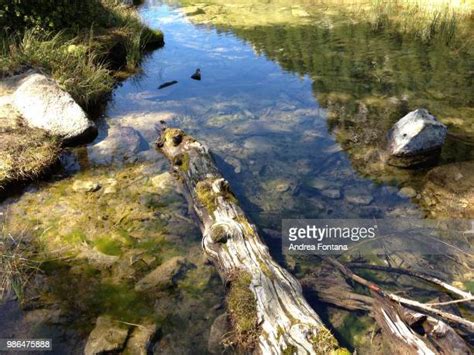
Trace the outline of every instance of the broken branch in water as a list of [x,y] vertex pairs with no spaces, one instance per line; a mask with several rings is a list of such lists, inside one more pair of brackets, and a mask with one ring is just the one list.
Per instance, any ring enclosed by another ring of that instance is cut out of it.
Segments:
[[[458,335],[454,329],[444,322],[431,316],[434,315],[456,325],[472,334],[474,328],[472,322],[461,317],[433,308],[428,305],[392,294],[383,290],[373,283],[355,274],[347,267],[332,257],[324,257],[323,259],[332,265],[348,278],[369,288],[375,300],[373,308],[375,318],[387,337],[393,338],[392,348],[404,351],[410,351],[425,354],[449,354],[453,353],[460,354],[470,354],[469,348],[462,338]],[[428,337],[428,341],[419,335],[424,335]],[[417,312],[412,310],[406,307],[415,308]],[[407,350],[403,347],[408,344]],[[413,329],[419,329],[416,333]]]
[[464,291],[457,288],[431,275],[424,273],[412,270],[378,265],[374,265],[362,263],[349,263],[348,266],[350,268],[360,268],[380,271],[397,273],[415,277],[436,285],[439,286],[453,294],[457,295],[466,300],[473,300],[473,295],[469,292]]

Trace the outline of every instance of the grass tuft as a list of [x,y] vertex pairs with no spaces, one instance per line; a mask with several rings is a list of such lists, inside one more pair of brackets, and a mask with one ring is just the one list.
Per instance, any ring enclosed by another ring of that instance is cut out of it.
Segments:
[[431,42],[436,40],[440,40],[447,44],[453,43],[457,35],[460,31],[459,24],[461,19],[471,16],[471,9],[462,7],[456,7],[451,4],[444,1],[433,2],[402,0],[389,1],[377,0],[372,0],[369,4],[359,8],[360,15],[366,17],[376,31],[384,29],[394,30],[403,33],[412,34],[418,38],[425,42]]
[[31,246],[23,235],[15,237],[8,233],[3,228],[0,231],[0,302],[9,291],[13,291],[16,295],[19,301],[22,302],[24,293],[23,291],[25,286],[33,275],[39,270],[39,262],[35,261],[35,254],[32,250]]
[[0,140],[2,143],[0,147],[0,190],[7,184],[14,181],[22,181],[36,177],[41,174],[48,168],[58,159],[60,151],[60,142],[55,138],[50,136],[42,130],[29,128],[20,126],[16,128],[2,131],[0,131]]

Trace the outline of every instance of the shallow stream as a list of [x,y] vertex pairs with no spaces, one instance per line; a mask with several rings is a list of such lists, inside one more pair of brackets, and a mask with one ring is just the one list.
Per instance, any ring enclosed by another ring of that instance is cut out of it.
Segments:
[[[244,209],[262,233],[276,258],[301,277],[316,265],[316,261],[287,259],[281,254],[280,230],[282,218],[319,218],[446,217],[442,209],[435,213],[423,192],[427,169],[410,171],[387,167],[382,156],[386,133],[393,123],[409,111],[421,106],[429,109],[448,125],[451,133],[444,148],[439,164],[467,162],[474,158],[472,58],[460,52],[456,57],[439,46],[423,44],[415,39],[386,31],[373,32],[368,24],[351,22],[344,16],[316,19],[317,13],[306,12],[304,3],[278,1],[278,6],[255,1],[255,14],[273,14],[260,20],[247,14],[248,2],[230,7],[205,4],[184,7],[176,3],[148,1],[139,10],[144,23],[164,31],[166,46],[145,57],[141,72],[122,83],[114,92],[100,125],[100,135],[89,147],[73,149],[63,161],[67,167],[50,181],[34,184],[22,194],[3,203],[9,229],[19,233],[27,231],[40,241],[40,247],[52,256],[47,292],[40,303],[68,310],[66,319],[59,319],[52,328],[41,328],[38,334],[53,335],[65,349],[81,347],[98,314],[107,313],[122,321],[134,323],[152,319],[160,324],[160,339],[154,349],[157,353],[204,352],[212,320],[222,312],[223,290],[215,273],[201,258],[199,233],[181,197],[171,192],[156,194],[156,187],[161,185],[150,179],[168,170],[166,161],[153,149],[160,121],[183,129],[208,145],[225,177],[229,180]],[[185,256],[195,266],[178,284],[177,289],[151,297],[134,291],[133,281],[164,260],[177,255]],[[373,328],[370,319],[359,314],[335,310],[319,304],[308,289],[308,296],[345,346],[370,349],[365,335]],[[131,127],[139,132],[141,142],[132,156],[96,154],[94,146],[107,139],[109,130],[117,125]],[[76,181],[98,182],[102,189],[93,193],[74,193],[72,187]],[[472,278],[472,273],[453,268],[451,280],[467,285]],[[7,318],[13,329],[23,322],[34,328],[34,321],[21,320],[10,312]],[[410,187],[417,193],[409,198],[400,193],[401,187]],[[197,68],[201,69],[202,81],[189,78]],[[71,325],[76,338],[64,340],[67,334]],[[142,263],[143,267],[127,264],[132,257]],[[160,84],[176,80],[175,84],[159,90]],[[7,317],[7,312],[0,308],[0,316]],[[98,258],[89,254],[100,251]],[[113,261],[102,255],[117,257]]]

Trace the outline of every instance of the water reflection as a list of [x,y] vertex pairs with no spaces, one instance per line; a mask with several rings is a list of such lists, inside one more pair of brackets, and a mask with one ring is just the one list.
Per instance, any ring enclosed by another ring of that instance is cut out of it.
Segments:
[[[164,6],[157,7],[149,5],[142,8],[142,17],[150,25],[161,28],[168,34],[165,48],[153,54],[144,64],[145,75],[134,81],[129,81],[116,91],[108,116],[140,129],[145,121],[151,129],[154,122],[164,117],[206,142],[221,159],[221,165],[239,194],[248,200],[246,209],[259,224],[278,228],[282,215],[318,217],[327,216],[381,216],[390,212],[401,213],[400,209],[415,211],[408,201],[398,197],[395,189],[379,186],[359,176],[352,167],[351,162],[327,128],[327,111],[322,109],[314,98],[312,88],[313,82],[308,76],[293,76],[265,57],[256,55],[254,50],[231,34],[193,26],[182,15],[179,10]],[[193,81],[188,78],[198,66],[202,71],[202,82]],[[157,87],[163,82],[177,80],[178,84],[158,91]],[[315,177],[328,182],[327,186],[319,186],[312,181]]]

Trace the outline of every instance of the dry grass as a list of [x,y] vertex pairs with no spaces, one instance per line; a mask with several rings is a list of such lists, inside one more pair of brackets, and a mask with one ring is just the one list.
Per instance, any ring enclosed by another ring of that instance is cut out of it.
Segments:
[[7,184],[13,181],[19,181],[33,178],[41,174],[57,160],[60,152],[60,145],[58,140],[50,136],[40,129],[34,129],[20,126],[15,128],[0,130],[0,142],[3,142],[0,146],[0,191]]

